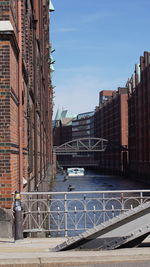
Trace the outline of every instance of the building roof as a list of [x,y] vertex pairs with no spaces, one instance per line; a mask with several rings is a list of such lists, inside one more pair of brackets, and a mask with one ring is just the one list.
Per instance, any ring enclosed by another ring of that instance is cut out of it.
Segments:
[[71,125],[72,121],[76,116],[77,115],[73,115],[69,114],[68,110],[64,110],[64,108],[61,112],[58,107],[55,118],[55,122],[56,121],[60,120],[61,121],[63,125]]

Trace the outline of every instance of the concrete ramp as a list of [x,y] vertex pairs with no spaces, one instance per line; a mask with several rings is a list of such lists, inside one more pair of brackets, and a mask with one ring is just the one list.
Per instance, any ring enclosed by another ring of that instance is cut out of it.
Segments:
[[54,251],[63,251],[72,249],[95,250],[106,250],[127,247],[134,247],[139,245],[150,233],[150,202],[142,204],[137,207],[122,214],[116,217],[82,233],[75,237],[71,237],[65,242],[59,245],[52,250]]

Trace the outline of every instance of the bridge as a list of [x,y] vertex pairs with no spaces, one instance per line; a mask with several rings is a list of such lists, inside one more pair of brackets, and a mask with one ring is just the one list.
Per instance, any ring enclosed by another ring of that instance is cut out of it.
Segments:
[[59,192],[22,192],[23,222],[23,229],[24,233],[29,233],[44,232],[52,237],[63,236],[70,236],[66,242],[61,244],[55,248],[55,251],[61,251],[75,248],[84,250],[89,249],[106,249],[104,250],[126,247],[134,247],[141,243],[150,233],[150,190],[123,190],[121,191],[103,191]]
[[84,160],[81,158],[76,159],[78,158],[74,159],[71,160],[71,158],[69,161],[62,159],[63,160],[59,160],[59,166],[67,167],[71,166],[69,167],[89,167],[90,165],[91,169],[93,167],[97,167],[99,166],[99,162],[98,160],[90,159],[86,158],[86,161],[84,158]]
[[101,152],[113,150],[123,151],[127,151],[129,149],[125,146],[123,146],[116,142],[109,141],[106,139],[95,137],[90,137],[88,138],[81,138],[72,140],[65,143],[59,146],[54,146],[54,151],[56,154],[57,155],[71,155],[76,154],[80,152]]
[[99,161],[94,158],[94,153],[100,152],[111,151],[128,151],[127,147],[121,145],[117,142],[111,142],[106,139],[102,138],[94,137],[90,137],[88,138],[81,138],[72,140],[65,143],[59,146],[54,146],[54,152],[58,157],[59,164],[65,167],[70,166],[77,166],[84,167],[89,166],[94,167],[99,166]]
[[108,140],[102,138],[98,138],[95,137],[91,138],[85,138],[75,139],[65,143],[59,146],[55,147],[54,146],[54,151],[56,154],[57,155],[72,155],[81,152],[100,152],[105,151],[108,144]]

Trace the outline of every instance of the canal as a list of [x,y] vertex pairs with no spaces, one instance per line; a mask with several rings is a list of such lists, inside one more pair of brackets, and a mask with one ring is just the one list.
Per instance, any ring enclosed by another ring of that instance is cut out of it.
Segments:
[[75,177],[70,177],[66,180],[62,174],[58,174],[52,184],[51,191],[57,192],[55,191],[63,192],[61,191],[67,192],[70,184],[73,187],[74,191],[92,191],[113,190],[124,190],[149,189],[150,185],[134,180],[132,180],[126,177],[114,175],[107,175],[101,174],[95,171],[90,170],[86,170],[85,176]]
[[[123,195],[122,190],[140,190],[149,189],[148,185],[141,182],[131,180],[122,176],[112,175],[107,175],[101,174],[95,171],[89,170],[85,172],[85,176],[73,177],[65,177],[65,175],[60,174],[56,176],[55,180],[53,181],[51,191],[54,192],[61,192],[59,193],[53,194],[51,201],[51,206],[50,229],[51,227],[50,235],[54,237],[59,236],[73,236],[87,229],[95,226],[118,215],[123,212],[124,212],[132,207],[135,207],[141,203],[141,199],[137,193],[129,192]],[[70,193],[69,186],[70,186],[74,189]]]

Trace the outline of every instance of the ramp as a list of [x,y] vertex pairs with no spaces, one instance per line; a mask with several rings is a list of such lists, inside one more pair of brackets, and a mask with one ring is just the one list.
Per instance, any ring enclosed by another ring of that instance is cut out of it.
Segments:
[[150,233],[150,202],[142,204],[137,207],[122,214],[117,216],[110,220],[84,232],[75,237],[71,237],[65,242],[59,245],[52,250],[55,251],[63,251],[72,249],[95,250],[106,250],[127,247],[134,247],[139,245]]

